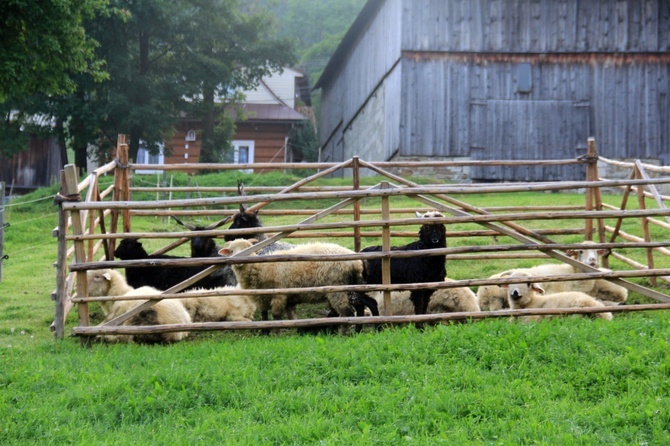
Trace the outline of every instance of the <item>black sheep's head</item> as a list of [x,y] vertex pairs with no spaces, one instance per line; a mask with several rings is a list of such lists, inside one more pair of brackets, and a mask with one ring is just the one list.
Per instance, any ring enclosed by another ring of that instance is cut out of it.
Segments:
[[[191,252],[191,257],[210,257],[217,248],[213,236],[197,236],[191,238],[190,244]],[[172,216],[175,221],[179,224],[194,232],[216,229],[226,223],[231,218],[229,217],[207,226],[193,225],[183,222],[177,216]]]
[[[258,216],[258,210],[252,212],[247,211],[243,212],[241,211],[233,216],[233,222],[228,229],[241,229],[256,228],[264,226]],[[243,235],[227,235],[223,237],[227,241],[231,241],[237,238],[253,238],[255,234],[247,234]]]
[[143,247],[141,242],[140,242],[135,238],[125,238],[124,240],[123,238],[114,252],[115,257],[124,260],[129,259],[127,260],[137,259],[148,255],[146,251]]
[[[446,229],[443,223],[426,223],[421,226],[419,233],[419,237],[424,243],[432,245],[442,246],[446,246]],[[430,218],[443,217],[442,213],[435,211],[429,211],[422,215],[418,212],[416,212],[417,217],[422,218]]]

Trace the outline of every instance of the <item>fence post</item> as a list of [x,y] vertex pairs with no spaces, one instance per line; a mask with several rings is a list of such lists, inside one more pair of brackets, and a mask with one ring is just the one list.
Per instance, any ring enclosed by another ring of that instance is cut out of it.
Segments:
[[4,258],[4,241],[5,227],[4,218],[5,206],[4,208],[5,200],[5,183],[0,180],[0,284],[2,281],[2,266]]
[[[587,140],[587,153],[585,158],[587,163],[586,170],[586,181],[597,181],[598,177],[597,168],[597,155],[596,151],[595,138],[589,137]],[[591,187],[587,187],[586,192],[586,211],[594,211],[595,193],[595,188]],[[593,237],[593,218],[585,218],[585,227],[584,240],[591,241]]]
[[[116,159],[117,166],[114,170],[114,186],[113,201],[122,201],[124,197],[124,191],[128,186],[126,178],[123,175],[127,173],[128,165],[128,147],[126,141],[126,135],[120,134],[118,135]],[[112,209],[109,233],[118,233],[119,209]],[[109,239],[109,248],[112,253],[115,249],[116,239]],[[125,228],[125,211],[123,211],[124,223]]]
[[[75,164],[69,164],[64,167],[65,187],[66,197],[68,201],[81,199],[78,190],[77,173]],[[86,272],[76,272],[76,288],[77,296],[88,296],[88,290]],[[79,210],[71,210],[72,229],[73,235],[84,235],[84,230],[81,215]],[[87,261],[84,240],[75,240],[74,243],[74,263],[84,263]],[[88,302],[80,302],[78,305],[79,325],[86,327],[90,325],[90,318]],[[86,336],[81,339],[82,345],[89,346],[92,340],[91,336]]]
[[[382,251],[387,252],[391,252],[390,231],[390,227],[387,222],[390,218],[390,209],[389,196],[387,195],[382,197],[382,219],[385,223],[382,227]],[[382,284],[387,285],[391,284],[391,259],[388,257],[384,257],[381,262],[382,274]],[[383,296],[385,311],[386,315],[393,315],[394,313],[392,305],[391,292],[386,289],[383,292]],[[381,190],[389,189],[389,182],[383,181],[380,186]]]
[[[54,325],[54,335],[57,340],[63,339],[64,335],[65,313],[65,301],[68,297],[67,292],[67,242],[66,238],[67,232],[67,214],[62,208],[61,201],[58,201],[59,210],[58,214],[58,226],[57,233],[53,235],[57,236],[57,260],[55,265],[57,269],[56,274],[56,289],[53,298],[55,302]],[[59,195],[66,196],[65,177],[64,170],[60,170],[60,184]]]
[[[353,173],[353,190],[360,190],[360,169],[359,158],[356,156],[354,156],[352,165]],[[361,248],[361,231],[359,226],[354,227],[354,252],[360,252]],[[361,214],[360,201],[357,200],[354,204],[353,213],[353,217],[354,221],[358,222],[361,218]]]

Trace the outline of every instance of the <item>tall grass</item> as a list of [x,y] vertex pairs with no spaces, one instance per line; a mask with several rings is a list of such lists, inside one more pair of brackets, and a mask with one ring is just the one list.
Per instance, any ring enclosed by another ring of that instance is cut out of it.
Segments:
[[[612,322],[567,318],[527,324],[504,320],[434,326],[419,330],[409,326],[349,336],[298,336],[292,331],[264,338],[252,333],[197,333],[182,343],[168,346],[96,345],[86,350],[72,337],[56,343],[48,329],[54,315],[49,295],[55,286],[56,243],[50,232],[57,224],[56,207],[47,200],[26,203],[55,193],[44,189],[12,203],[17,205],[7,209],[6,254],[0,291],[0,444],[262,444],[410,444],[569,444],[670,445],[670,319],[667,312],[617,314]],[[585,198],[579,194],[527,194],[466,196],[463,200],[481,207],[518,204],[581,204]],[[505,267],[540,262],[527,260],[448,262],[449,276],[458,279],[484,277]],[[174,224],[153,217],[133,220],[134,229],[167,230]],[[449,245],[506,243],[483,238],[449,239]],[[198,177],[198,184],[232,182],[225,174]],[[538,228],[577,224],[573,222],[535,222]],[[266,218],[266,224],[289,223],[293,217]],[[626,231],[638,233],[639,223],[626,221]],[[449,226],[448,230],[479,229],[466,224]],[[393,206],[411,207],[410,201],[394,200]],[[76,310],[68,318],[68,328],[76,324]],[[666,236],[653,226],[655,241]],[[579,241],[579,236],[569,236],[560,241]],[[615,205],[621,197],[604,197]],[[632,301],[644,301],[644,297],[632,295]],[[350,239],[337,239],[339,243],[352,244]],[[260,185],[263,177],[250,179]]]

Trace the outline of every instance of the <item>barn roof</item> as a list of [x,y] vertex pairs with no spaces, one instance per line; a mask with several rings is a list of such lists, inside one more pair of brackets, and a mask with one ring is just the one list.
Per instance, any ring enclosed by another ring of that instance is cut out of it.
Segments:
[[362,34],[368,24],[386,0],[368,0],[346,33],[330,59],[319,79],[313,88],[313,90],[321,88],[326,84],[328,84],[337,72],[343,65],[349,50]]

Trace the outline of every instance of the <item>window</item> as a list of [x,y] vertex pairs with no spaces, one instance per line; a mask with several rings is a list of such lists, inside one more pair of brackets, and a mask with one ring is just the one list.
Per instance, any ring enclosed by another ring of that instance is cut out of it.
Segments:
[[530,93],[532,90],[532,73],[531,64],[527,63],[522,63],[517,66],[517,71],[518,93]]
[[[254,141],[250,140],[236,140],[232,142],[234,151],[233,156],[233,164],[247,164],[254,163]],[[242,172],[248,173],[252,173],[254,169],[243,169]]]
[[196,141],[196,132],[193,130],[189,130],[186,134],[185,141],[190,142]]
[[[160,165],[164,164],[164,148],[163,144],[159,144],[159,153],[154,155],[155,154],[150,154],[144,146],[144,142],[140,140],[140,147],[137,154],[137,164],[151,164]],[[162,173],[162,170],[158,169],[144,169],[134,171],[138,174],[147,174]]]

